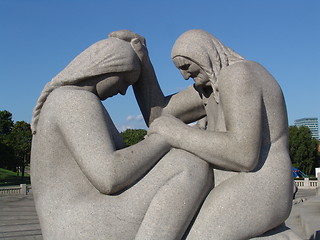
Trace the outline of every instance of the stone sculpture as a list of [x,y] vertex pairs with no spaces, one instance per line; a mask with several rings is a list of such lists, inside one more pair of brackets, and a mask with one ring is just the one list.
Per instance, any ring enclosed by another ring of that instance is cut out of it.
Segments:
[[224,45],[209,33],[199,30],[192,30],[185,33],[177,39],[172,51],[172,60],[185,79],[193,78],[202,110],[206,112],[206,130],[192,128],[176,118],[165,116],[158,118],[151,124],[149,132],[161,134],[172,147],[182,149],[192,153],[211,164],[214,169],[215,186],[208,195],[190,232],[187,239],[248,239],[259,235],[279,225],[289,216],[292,202],[292,180],[291,163],[288,150],[287,119],[286,107],[280,87],[272,76],[260,64],[245,59]]
[[[94,44],[77,57],[45,87],[34,110],[32,129],[34,133],[32,147],[31,174],[36,206],[45,239],[179,239],[248,239],[252,238],[271,239],[283,238],[285,234],[261,235],[283,223],[290,213],[292,201],[292,183],[291,163],[288,152],[287,117],[285,104],[281,90],[275,79],[259,64],[245,59],[224,45],[209,33],[201,30],[188,31],[178,38],[172,50],[172,60],[185,79],[193,78],[195,85],[177,94],[165,97],[158,84],[143,38],[135,33],[125,30],[111,33],[109,38]],[[131,83],[145,121],[150,127],[147,138],[142,142],[126,148],[110,117],[100,101],[118,93],[123,93]],[[292,239],[299,239],[290,231],[285,237]],[[213,167],[214,177],[214,189],[212,182],[213,178],[209,165]],[[200,121],[196,127],[187,124],[195,121]]]
[[[143,72],[150,72],[139,83],[149,87],[142,88],[145,92],[138,96],[146,96],[138,101],[146,119],[156,119],[150,124],[149,136],[156,133],[164,137],[173,148],[182,149],[195,155],[212,165],[214,170],[214,187],[207,197],[186,239],[248,239],[260,236],[265,233],[264,240],[272,232],[271,239],[284,238],[299,239],[297,235],[281,225],[290,214],[292,203],[292,190],[293,182],[291,170],[291,163],[288,150],[287,117],[285,102],[280,87],[274,78],[260,65],[252,61],[248,61],[223,44],[209,33],[201,30],[191,30],[181,35],[176,41],[172,50],[172,60],[185,79],[194,78],[194,86],[186,90],[165,98],[156,81],[150,61],[144,61]],[[122,31],[111,34],[123,39],[130,39],[130,32]],[[134,47],[142,55],[148,53],[138,41]],[[185,124],[200,119],[201,123],[198,129]],[[154,108],[162,109],[161,117],[156,110],[154,116],[149,116]],[[279,226],[278,230],[271,230]]]
[[180,239],[212,185],[212,174],[207,163],[190,153],[176,149],[170,151],[170,147],[159,134],[153,134],[140,143],[126,148],[122,139],[101,101],[118,93],[125,94],[126,89],[138,79],[141,68],[140,60],[129,43],[115,38],[109,38],[94,44],[78,56],[45,87],[34,110],[32,125],[33,134],[31,165],[31,178],[35,203],[44,239]]

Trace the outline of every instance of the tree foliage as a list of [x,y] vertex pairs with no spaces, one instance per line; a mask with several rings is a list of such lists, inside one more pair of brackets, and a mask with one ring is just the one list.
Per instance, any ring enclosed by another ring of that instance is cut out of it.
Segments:
[[14,158],[14,151],[11,145],[10,136],[11,131],[13,127],[14,123],[12,119],[12,114],[5,110],[4,111],[0,111],[0,167],[5,167],[9,169],[10,169],[15,167]]
[[9,134],[11,131],[14,123],[12,119],[12,114],[9,112],[5,110],[4,111],[0,111],[0,136],[1,138]]
[[12,119],[12,114],[5,110],[0,112],[0,167],[15,171],[16,167],[21,167],[22,173],[24,175],[24,166],[30,162],[31,143],[32,135],[30,127],[30,124],[23,121],[17,121],[15,124]]
[[13,169],[17,168],[16,167],[16,163],[14,153],[14,151],[12,147],[0,141],[0,168]]
[[144,139],[144,138],[147,133],[147,131],[143,129],[128,129],[123,132],[120,133],[125,142],[127,146],[130,146],[135,144],[139,142]]
[[11,144],[13,148],[17,165],[21,167],[22,175],[23,177],[24,175],[24,169],[26,165],[30,163],[31,145],[32,136],[30,124],[23,121],[17,121],[14,125],[10,134]]
[[299,127],[295,126],[289,126],[289,150],[291,159],[294,167],[298,168],[300,170],[308,175],[314,174],[315,167],[318,167],[319,161],[318,147],[319,143],[316,139],[312,138],[311,132],[309,128],[304,126]]

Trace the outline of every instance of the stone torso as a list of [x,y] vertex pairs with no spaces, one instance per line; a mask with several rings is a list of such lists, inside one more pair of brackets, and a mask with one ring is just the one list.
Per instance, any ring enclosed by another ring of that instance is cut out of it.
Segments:
[[[254,73],[250,75],[259,83],[262,93],[263,103],[261,117],[262,115],[262,139],[259,163],[254,171],[257,176],[275,175],[276,180],[280,175],[270,168],[282,166],[282,175],[281,179],[283,179],[283,174],[287,176],[286,178],[289,182],[291,176],[288,175],[291,164],[288,153],[287,142],[287,121],[286,114],[286,109],[281,90],[274,78],[262,67],[257,63],[246,61],[235,64],[244,66],[242,71],[250,71]],[[208,97],[203,96],[203,101],[207,116],[207,131],[222,132],[228,131],[226,124],[227,119],[225,119],[222,98],[221,95],[219,104],[211,93]],[[215,181],[216,186],[227,179],[240,173],[218,169],[214,169]],[[233,69],[233,64],[222,71],[218,77],[217,82],[221,81],[221,75],[224,80],[224,73],[228,71],[228,74],[232,73],[233,78],[235,78],[239,74],[244,74],[239,71],[238,65],[235,72]],[[238,146],[230,146],[230,152],[234,148]],[[229,78],[228,78],[231,82],[235,79]],[[241,95],[238,100],[241,101]],[[247,119],[251,119],[249,115]]]

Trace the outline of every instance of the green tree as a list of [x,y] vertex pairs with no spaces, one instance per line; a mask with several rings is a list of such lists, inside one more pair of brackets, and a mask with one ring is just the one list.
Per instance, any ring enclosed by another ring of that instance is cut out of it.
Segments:
[[15,168],[14,155],[14,151],[11,145],[10,136],[14,123],[12,119],[12,114],[9,112],[5,110],[1,111],[0,112],[0,167],[9,169],[14,170]]
[[32,136],[31,127],[30,129],[30,124],[25,122],[26,121],[17,121],[13,126],[10,135],[11,145],[14,151],[14,153],[17,165],[21,168],[22,176],[23,179],[24,175],[25,166],[30,163],[31,144]]
[[294,167],[299,169],[308,175],[314,174],[314,168],[317,167],[319,161],[318,148],[318,141],[312,137],[311,132],[309,128],[304,126],[299,127],[295,126],[289,126],[289,150],[291,159]]
[[11,131],[14,123],[12,119],[12,114],[9,112],[5,110],[1,111],[0,112],[0,137],[2,137],[9,134]]
[[139,142],[144,139],[144,138],[147,133],[147,131],[143,129],[128,129],[123,132],[120,133],[125,142],[127,146],[130,146],[135,144]]
[[25,165],[30,162],[31,142],[32,136],[30,126],[31,125],[23,121],[17,121],[15,124],[12,119],[12,115],[9,111],[3,110],[5,111],[0,111],[0,167],[15,171],[17,167],[21,167],[22,175],[24,177],[24,171]]
[[0,142],[0,168],[10,169],[11,170],[15,170],[16,166],[15,158],[14,153],[14,151],[12,147],[7,144]]

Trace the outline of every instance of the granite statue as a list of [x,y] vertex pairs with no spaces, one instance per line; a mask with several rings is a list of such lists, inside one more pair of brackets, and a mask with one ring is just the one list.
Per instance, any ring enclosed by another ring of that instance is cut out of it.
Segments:
[[[208,32],[201,30],[190,30],[180,36],[173,45],[171,58],[185,80],[192,78],[194,82],[193,87],[166,97],[161,90],[149,56],[144,38],[128,30],[112,32],[107,39],[97,42],[80,54],[61,72],[45,86],[34,109],[32,124],[33,137],[31,161],[31,178],[36,206],[44,239],[229,239],[284,239],[298,239],[293,233],[286,230],[282,233],[272,232],[274,228],[280,226],[289,215],[292,202],[292,183],[291,163],[288,152],[287,117],[285,102],[280,87],[274,78],[258,63],[247,60],[223,44]],[[149,128],[147,138],[136,145],[126,147],[101,101],[119,93],[123,95],[131,84],[140,109]]]
[[116,38],[109,37],[94,44],[80,54],[62,71],[45,86],[34,109],[32,123],[33,134],[31,160],[31,178],[35,203],[44,239],[181,239],[197,210],[212,187],[212,174],[208,164],[189,152],[173,148],[158,134],[153,134],[134,146],[126,147],[110,116],[101,101],[119,93],[124,94],[129,86],[140,80],[141,62],[129,42]]
[[[176,41],[173,47],[171,56],[174,64],[180,72],[185,80],[193,79],[194,85],[186,90],[173,95],[165,97],[159,88],[150,61],[143,61],[143,73],[150,72],[138,84],[144,84],[144,93],[138,96],[145,96],[138,101],[146,119],[152,119],[148,135],[159,134],[174,148],[184,150],[197,156],[211,165],[214,172],[214,187],[207,196],[188,234],[186,239],[248,239],[261,236],[268,231],[274,231],[270,239],[284,238],[299,239],[297,235],[288,229],[281,228],[282,233],[275,234],[274,230],[286,220],[290,213],[292,205],[293,183],[288,146],[288,123],[285,102],[280,86],[270,73],[258,63],[247,60],[223,44],[208,32],[201,30],[190,30],[181,35]],[[133,47],[142,55],[148,55],[146,50],[137,40]],[[112,34],[122,39],[129,38],[130,33],[121,31]],[[197,119],[200,123],[197,128],[187,125]],[[152,113],[150,109],[162,109]],[[270,232],[263,237],[269,236]]]
[[282,223],[289,216],[292,202],[292,180],[291,163],[288,150],[288,131],[286,107],[282,92],[276,80],[259,64],[252,61],[248,61],[224,45],[209,33],[199,30],[192,30],[185,33],[178,38],[173,47],[171,56],[174,63],[185,79],[193,78],[195,93],[198,97],[198,104],[203,103],[196,111],[205,112],[206,120],[205,130],[190,127],[178,119],[170,116],[164,116],[157,119],[151,124],[149,133],[157,133],[164,137],[171,146],[194,154],[212,165],[214,169],[215,186],[208,195],[195,222],[192,227],[187,239],[248,239],[258,236]]

